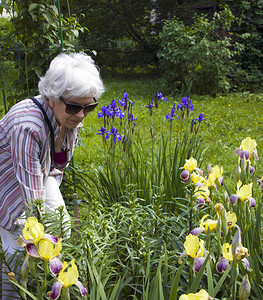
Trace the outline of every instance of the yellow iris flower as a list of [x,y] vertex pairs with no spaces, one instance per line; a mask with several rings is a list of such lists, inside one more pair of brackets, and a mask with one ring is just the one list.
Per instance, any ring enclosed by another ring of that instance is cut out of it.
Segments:
[[74,258],[70,263],[71,263],[71,267],[68,268],[66,272],[65,273],[65,269],[68,267],[68,263],[66,261],[63,263],[63,267],[58,276],[58,281],[61,285],[62,283],[65,289],[69,288],[71,285],[75,285],[78,281],[78,278],[79,274]]
[[228,227],[230,227],[230,228],[234,226],[236,224],[237,220],[236,214],[233,212],[234,213],[227,212],[226,217]]
[[189,234],[186,238],[186,240],[184,244],[185,252],[190,256],[193,258],[198,257],[202,257],[204,254],[204,241],[199,239],[198,237],[191,234]]
[[209,300],[210,298],[209,294],[204,290],[203,289],[201,290],[197,293],[184,294],[179,297],[179,300]]
[[205,222],[204,219],[209,215],[205,215],[205,217],[204,215],[200,221],[200,224],[202,228],[204,228],[207,232],[208,230],[209,227],[210,232],[216,229],[218,221],[219,220],[215,220],[207,219]]
[[204,185],[205,186],[199,187],[197,186],[195,189],[194,193],[194,197],[198,198],[202,198],[204,199],[208,198],[210,194],[210,190],[209,190],[208,186]]
[[224,258],[228,260],[230,262],[234,261],[233,260],[232,249],[232,245],[228,244],[230,243],[225,243],[222,248],[222,253]]
[[200,183],[202,183],[204,180],[204,178],[200,175],[194,172],[191,174],[191,177],[193,184]]
[[197,167],[197,163],[196,158],[195,160],[192,156],[190,159],[186,160],[186,162],[183,168],[186,170],[190,171],[188,172],[193,172],[196,167]]
[[249,138],[251,137],[246,137],[241,143],[240,148],[245,151],[249,151],[251,153],[255,149],[257,145],[256,140]]
[[62,249],[61,238],[60,238],[57,244],[54,245],[51,241],[45,239],[40,241],[39,244],[38,248],[38,252],[43,259],[47,261],[51,260],[50,259],[55,257],[59,255],[60,250]]
[[242,183],[240,180],[237,184],[237,189],[236,193],[241,201],[244,202],[249,198],[253,197],[252,196],[252,187],[253,183],[252,183],[245,185],[241,186],[242,184]]
[[32,240],[34,243],[38,243],[40,240],[44,235],[44,226],[40,223],[38,221],[35,217],[29,217],[26,221],[23,229],[22,232],[24,239],[28,240]]

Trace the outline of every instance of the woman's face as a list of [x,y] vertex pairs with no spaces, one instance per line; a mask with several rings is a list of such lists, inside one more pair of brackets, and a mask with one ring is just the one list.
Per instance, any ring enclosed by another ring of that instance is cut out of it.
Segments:
[[[81,109],[78,113],[74,114],[70,114],[66,113],[66,105],[60,100],[59,99],[60,102],[58,103],[51,100],[49,100],[49,104],[53,111],[54,115],[58,122],[59,122],[60,126],[70,128],[72,129],[77,127],[79,123],[83,121],[83,120],[87,115],[89,113],[85,113],[83,109]],[[88,105],[94,103],[93,97],[88,97],[90,98],[81,98],[63,99],[66,103],[71,104],[79,105],[83,106]]]

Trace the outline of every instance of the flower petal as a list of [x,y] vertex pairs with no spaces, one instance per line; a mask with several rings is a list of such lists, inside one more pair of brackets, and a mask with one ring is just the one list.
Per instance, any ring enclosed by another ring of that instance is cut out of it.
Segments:
[[194,262],[194,269],[197,273],[199,271],[203,264],[205,260],[205,258],[203,257],[195,257]]
[[188,234],[191,234],[195,236],[199,236],[204,230],[205,232],[205,228],[201,227],[197,227],[199,228],[195,228]]
[[224,258],[220,258],[222,259],[217,263],[216,268],[219,273],[221,273],[227,270],[227,269],[229,265],[229,261],[223,257]]
[[58,243],[59,238],[48,234],[44,234],[43,239],[46,239],[52,242],[52,243],[56,243],[54,244]]
[[50,298],[55,300],[59,298],[61,291],[61,289],[63,285],[58,282],[55,282],[52,287],[52,292],[49,296]]
[[56,257],[49,260],[50,265],[50,269],[51,273],[55,275],[55,276],[62,270],[63,266],[62,262]]
[[38,253],[38,247],[34,244],[28,244],[27,246],[26,244],[26,249],[29,254],[33,257],[38,258],[40,257]]
[[199,248],[199,239],[198,237],[191,234],[189,234],[186,238],[186,240],[184,244],[185,252],[193,258],[195,257]]
[[82,296],[85,296],[87,292],[87,290],[86,289],[80,281],[77,281],[75,284],[79,289]]
[[21,247],[25,247],[27,243],[26,243],[24,238],[21,236],[17,239],[17,244]]

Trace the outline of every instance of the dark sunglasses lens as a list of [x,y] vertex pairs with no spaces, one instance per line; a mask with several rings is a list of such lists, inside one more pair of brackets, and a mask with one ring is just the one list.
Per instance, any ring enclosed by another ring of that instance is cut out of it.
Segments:
[[94,103],[94,104],[89,105],[84,109],[84,113],[88,113],[94,110],[96,107],[98,103]]
[[71,114],[77,114],[82,108],[81,106],[68,104],[66,106],[66,113]]

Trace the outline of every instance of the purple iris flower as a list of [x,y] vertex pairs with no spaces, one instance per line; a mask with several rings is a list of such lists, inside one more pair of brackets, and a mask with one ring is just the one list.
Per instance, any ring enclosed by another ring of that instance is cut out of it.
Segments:
[[152,98],[151,103],[149,100],[149,105],[147,105],[145,106],[151,110],[154,106],[153,101],[153,100]]
[[148,107],[150,111],[150,116],[152,116],[153,112],[153,110],[152,110],[154,106],[153,102],[153,98],[150,102],[149,100],[149,105],[146,105],[147,109]]
[[139,118],[134,118],[133,114],[131,113],[129,113],[128,116],[128,121],[133,123],[134,127],[136,124],[137,123],[133,122]]
[[96,134],[99,135],[105,135],[105,133],[109,132],[105,129],[107,128],[101,127],[102,128],[98,131],[100,132]]
[[101,109],[101,110],[102,111],[97,114],[98,118],[102,118],[102,117],[106,116],[107,111],[107,107],[103,106]]
[[120,110],[122,109],[118,107],[115,112],[116,117],[120,118],[121,119],[125,117],[126,115],[126,113],[124,113]]
[[133,106],[133,102],[129,99],[128,98],[128,94],[125,89],[123,96],[123,98],[118,101],[118,105],[119,103],[123,108],[124,106],[124,110],[126,110],[128,106],[129,103],[129,107],[132,107]]
[[191,110],[189,111],[193,111],[193,108],[194,106],[191,101],[189,95],[188,97],[184,97],[181,99],[181,103],[177,105],[177,110],[181,110],[182,111],[186,109],[187,111]]
[[117,132],[117,128],[116,127],[112,127],[110,131],[111,132],[107,132],[106,139],[108,139],[111,135],[112,137],[112,139],[115,144],[118,138],[119,142],[120,140],[121,142],[122,138],[121,134]]
[[166,119],[170,121],[173,121],[175,116],[178,118],[179,121],[180,119],[176,113],[175,115],[175,106],[173,106],[172,110],[171,108],[171,113],[170,113],[166,115]]
[[200,113],[199,117],[194,119],[195,120],[197,120],[200,124],[200,122],[205,120],[207,119],[203,117],[203,113]]
[[161,92],[159,94],[157,90],[156,94],[156,98],[157,96],[158,100],[163,100],[168,101],[165,97],[164,98]]

